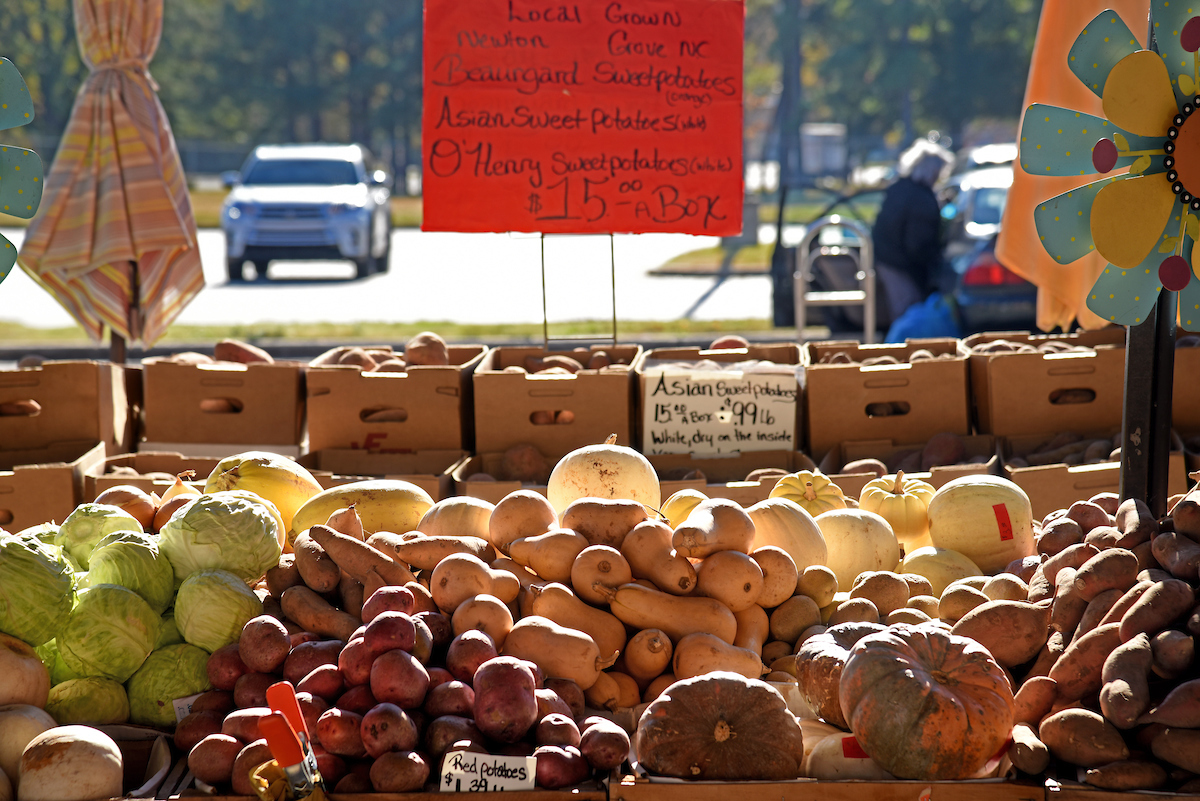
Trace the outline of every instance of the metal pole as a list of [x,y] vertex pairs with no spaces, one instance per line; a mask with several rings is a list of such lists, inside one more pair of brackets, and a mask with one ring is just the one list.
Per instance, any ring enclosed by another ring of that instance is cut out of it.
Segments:
[[549,349],[548,318],[548,307],[547,302],[546,279],[545,240],[545,235],[543,232],[540,236],[541,272],[542,293],[543,307],[543,331],[544,349]]

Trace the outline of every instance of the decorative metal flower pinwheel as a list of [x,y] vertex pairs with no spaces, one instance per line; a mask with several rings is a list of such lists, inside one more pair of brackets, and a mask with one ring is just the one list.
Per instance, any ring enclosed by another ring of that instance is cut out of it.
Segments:
[[1200,113],[1200,18],[1185,0],[1152,0],[1151,23],[1157,51],[1139,48],[1137,38],[1113,10],[1097,15],[1078,36],[1069,53],[1069,69],[1101,99],[1105,118],[1042,104],[1031,105],[1024,117],[1019,154],[1021,167],[1033,175],[1107,174],[1128,165],[1128,172],[1101,179],[1040,203],[1035,210],[1036,229],[1048,253],[1059,263],[1068,264],[1096,249],[1109,263],[1088,294],[1087,307],[1107,321],[1134,326],[1147,318],[1163,288],[1179,292],[1179,323],[1189,330],[1200,331],[1200,254],[1193,246],[1200,233]]
[[[0,145],[0,211],[25,219],[31,218],[37,211],[42,196],[43,182],[42,162],[34,151],[10,145]],[[34,117],[34,109],[26,84],[16,67],[7,59],[0,57],[0,131],[30,124]],[[16,261],[17,249],[8,239],[0,235],[0,283],[7,277]]]

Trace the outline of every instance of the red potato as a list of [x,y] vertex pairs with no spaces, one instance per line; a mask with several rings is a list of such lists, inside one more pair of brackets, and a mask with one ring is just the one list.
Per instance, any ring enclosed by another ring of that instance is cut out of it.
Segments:
[[538,706],[535,694],[536,682],[533,672],[521,660],[501,655],[484,663],[477,670],[473,680],[475,694],[474,717],[477,726],[484,735],[504,743],[514,743],[523,738],[537,720]]
[[199,695],[193,702],[191,706],[191,712],[216,712],[223,717],[236,708],[232,692],[223,690],[210,690]]
[[584,728],[581,737],[580,750],[593,769],[605,772],[618,768],[627,759],[630,748],[630,739],[627,733],[616,723],[607,719],[600,718]]
[[377,615],[366,626],[364,637],[367,647],[373,658],[388,651],[396,649],[412,652],[416,641],[416,631],[413,618],[402,612],[385,611]]
[[293,649],[302,643],[319,641],[322,637],[314,632],[303,631],[289,634],[290,648]]
[[411,751],[400,751],[383,754],[370,766],[370,779],[372,787],[377,793],[412,793],[422,791],[430,773],[430,767],[421,754]]
[[258,727],[259,721],[271,713],[270,707],[263,706],[237,710],[228,714],[224,719],[221,730],[222,733],[236,738],[245,745],[262,737]]
[[261,739],[248,744],[240,751],[235,759],[232,767],[231,782],[232,788],[235,795],[254,795],[254,788],[250,781],[250,773],[257,767],[273,758],[265,739]]
[[328,710],[319,718],[315,736],[323,748],[330,753],[346,757],[360,758],[368,755],[361,734],[361,726],[363,715],[336,707]]
[[350,688],[333,704],[338,708],[357,713],[361,715],[376,705],[378,701],[372,693],[369,685],[361,685]]
[[242,742],[232,736],[221,734],[213,734],[201,740],[188,753],[187,762],[189,770],[201,781],[214,786],[224,786],[230,783],[235,760],[244,746]]
[[295,688],[297,691],[310,693],[327,701],[332,701],[339,697],[347,686],[343,676],[337,665],[322,665],[316,668],[297,684]]
[[484,737],[471,718],[460,716],[449,715],[438,717],[431,721],[425,731],[424,740],[425,747],[434,757],[439,757],[450,749],[453,744],[461,740],[469,740],[482,743]]
[[345,760],[339,756],[327,752],[314,742],[313,747],[318,769],[326,786],[334,786],[347,774],[347,765]]
[[249,620],[243,628],[238,642],[240,659],[250,670],[261,673],[273,673],[279,670],[289,654],[291,647],[289,635],[284,625],[277,619],[268,615],[262,615]]
[[405,586],[384,586],[374,591],[363,602],[361,620],[367,625],[380,613],[385,611],[400,612],[410,615],[414,614],[416,602],[413,592]]
[[1127,641],[1143,631],[1152,636],[1167,627],[1176,619],[1184,615],[1195,603],[1195,593],[1186,582],[1175,579],[1170,579],[1156,584],[1147,589],[1133,604],[1121,619],[1120,626],[1121,641]]
[[376,658],[371,667],[370,685],[372,694],[380,701],[394,703],[406,710],[417,709],[423,704],[428,689],[429,681],[428,673],[423,665],[408,652],[397,649],[385,653]]
[[428,691],[424,705],[424,711],[433,718],[449,715],[471,717],[473,713],[475,695],[471,686],[461,681],[454,680],[439,684]]
[[[364,775],[353,772],[347,772],[337,783],[334,787],[334,793],[339,795],[346,794],[351,795],[371,793],[374,789],[368,774]],[[369,765],[374,763],[362,763],[362,767],[369,769]]]
[[535,749],[533,755],[536,759],[536,785],[545,789],[557,789],[577,784],[587,778],[591,769],[587,761],[576,747],[569,746],[542,745]]
[[278,681],[279,677],[273,674],[257,673],[247,673],[237,680],[233,691],[235,704],[239,708],[246,708],[267,706],[266,695],[267,688]]
[[369,756],[375,759],[385,753],[396,751],[410,751],[417,747],[420,738],[417,726],[407,713],[398,706],[388,703],[380,703],[363,715],[360,730],[362,742]]
[[310,733],[315,731],[317,722],[320,716],[330,707],[330,703],[309,693],[300,691],[295,694],[307,728]]
[[548,715],[557,713],[571,718],[575,717],[574,711],[555,691],[547,688],[540,688],[535,690],[535,694],[538,704],[538,722]]
[[342,640],[321,640],[312,642],[301,643],[293,648],[284,663],[283,670],[283,678],[294,685],[320,665],[329,664],[337,665],[339,655],[345,644]]
[[370,679],[370,671],[374,658],[363,637],[349,641],[341,650],[338,656],[336,666],[339,670],[347,686],[353,687],[368,684]]
[[238,642],[220,647],[210,655],[207,664],[207,672],[209,680],[215,689],[221,690],[232,691],[238,679],[243,675],[251,671],[240,658]]
[[578,720],[583,717],[586,707],[586,701],[584,692],[577,683],[570,679],[553,677],[545,678],[543,683],[546,689],[554,691],[570,708],[572,712],[572,717]]
[[538,745],[554,745],[579,747],[581,738],[579,729],[572,718],[567,715],[553,713],[544,717],[536,723],[534,739]]
[[188,753],[195,745],[208,736],[222,733],[223,716],[216,712],[197,712],[193,711],[178,722],[174,735],[174,743],[181,752]]
[[434,649],[433,635],[426,623],[419,619],[413,617],[414,633],[414,643],[411,653],[423,664],[428,665],[432,658]]
[[425,623],[432,635],[434,649],[445,649],[454,638],[454,634],[451,621],[449,617],[439,612],[426,611],[415,614],[414,618]]
[[494,643],[489,635],[477,630],[468,630],[454,637],[448,647],[446,657],[446,667],[455,678],[466,683],[471,683],[476,672],[480,665],[499,656]]
[[455,680],[451,673],[443,667],[433,666],[427,666],[427,671],[430,678],[429,691],[431,691],[437,686],[444,683]]

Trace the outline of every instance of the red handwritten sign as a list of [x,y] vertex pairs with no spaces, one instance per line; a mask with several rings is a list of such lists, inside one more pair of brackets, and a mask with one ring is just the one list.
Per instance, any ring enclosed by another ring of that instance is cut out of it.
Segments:
[[522,231],[554,233],[673,232],[715,235],[738,234],[742,221],[742,63],[744,10],[740,0],[426,0],[424,56],[424,231]]

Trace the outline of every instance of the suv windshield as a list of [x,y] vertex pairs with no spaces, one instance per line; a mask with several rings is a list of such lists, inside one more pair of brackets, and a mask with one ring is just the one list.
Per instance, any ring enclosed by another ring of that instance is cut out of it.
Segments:
[[998,188],[986,188],[978,190],[973,207],[973,222],[981,224],[994,225],[1000,224],[1006,200],[1007,190]]
[[360,183],[354,163],[338,160],[295,160],[273,159],[260,161],[253,165],[243,178],[243,184],[250,185],[349,185]]

